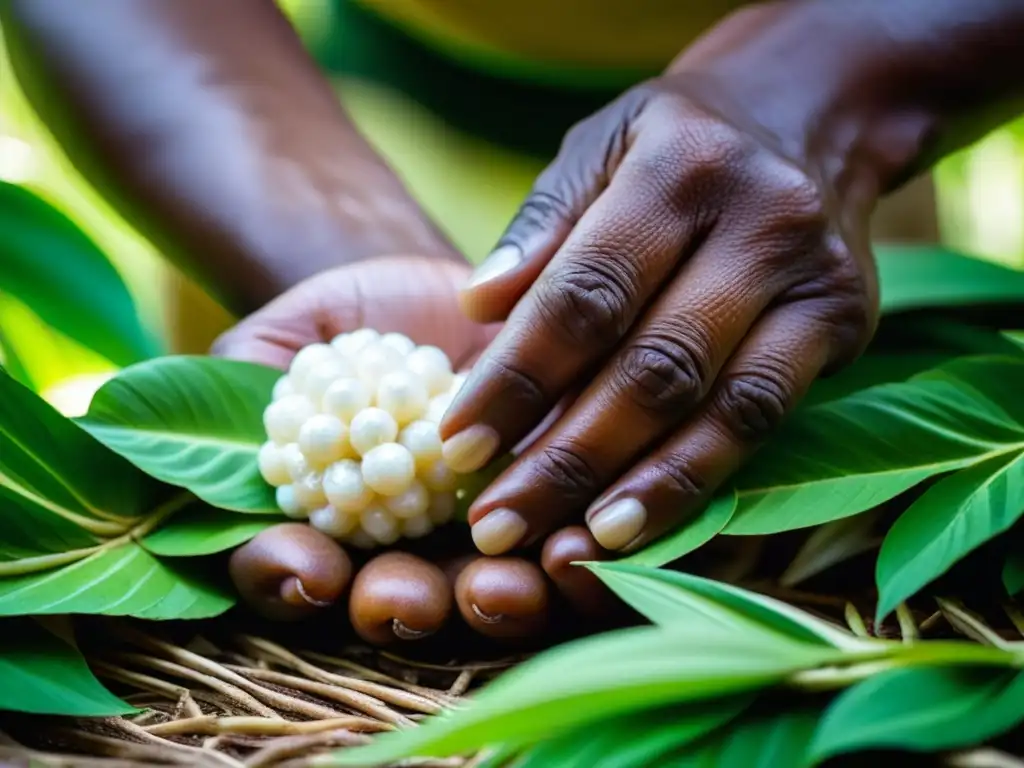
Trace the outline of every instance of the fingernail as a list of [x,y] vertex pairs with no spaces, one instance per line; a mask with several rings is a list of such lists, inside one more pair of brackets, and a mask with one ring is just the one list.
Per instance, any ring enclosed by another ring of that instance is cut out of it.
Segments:
[[486,465],[494,456],[500,446],[500,437],[494,428],[478,423],[458,433],[445,441],[442,446],[442,457],[446,465],[453,471],[459,473],[467,473],[474,472]]
[[500,508],[490,512],[472,526],[471,532],[474,543],[480,552],[486,555],[497,555],[505,552],[512,548],[522,539],[528,528],[527,522],[517,513],[509,509]]
[[603,548],[610,550],[618,550],[629,544],[640,534],[646,523],[647,513],[643,505],[635,499],[628,498],[613,503],[595,513],[589,520],[588,525],[594,537]]
[[515,268],[522,262],[523,254],[519,247],[514,245],[506,245],[498,248],[489,255],[477,268],[470,277],[468,284],[468,288],[474,288],[502,276]]

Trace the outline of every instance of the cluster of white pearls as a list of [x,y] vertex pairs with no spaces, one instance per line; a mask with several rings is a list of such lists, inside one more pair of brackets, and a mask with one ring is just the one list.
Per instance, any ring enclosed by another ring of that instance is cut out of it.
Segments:
[[464,379],[454,374],[448,357],[436,346],[417,346],[405,335],[363,329],[300,349],[286,374],[278,381],[263,417],[268,439],[258,453],[260,475],[275,488],[278,507],[292,519],[308,519],[310,525],[340,541],[363,548],[392,544],[401,537],[418,538],[450,520],[455,511],[457,476],[443,461],[438,424]]

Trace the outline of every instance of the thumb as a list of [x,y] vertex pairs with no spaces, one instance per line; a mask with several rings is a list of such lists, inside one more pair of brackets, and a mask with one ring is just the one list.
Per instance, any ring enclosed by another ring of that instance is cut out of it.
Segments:
[[464,314],[476,322],[486,323],[504,320],[518,301],[534,282],[568,237],[575,225],[606,187],[626,151],[629,138],[628,126],[637,109],[632,94],[628,95],[578,124],[568,132],[555,159],[537,178],[530,193],[499,240],[497,247],[478,267],[460,293],[460,305]]

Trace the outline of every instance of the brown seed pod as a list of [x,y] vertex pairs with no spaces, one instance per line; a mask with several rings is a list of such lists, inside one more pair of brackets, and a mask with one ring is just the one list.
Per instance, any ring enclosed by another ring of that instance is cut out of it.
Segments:
[[493,638],[514,639],[529,637],[539,632],[546,625],[549,599],[547,582],[539,566],[520,558],[508,557],[480,557],[463,568],[456,581],[455,590],[456,601],[464,620],[477,632]]
[[353,584],[349,605],[350,622],[357,633],[368,642],[381,645],[400,640],[417,640],[433,634],[444,626],[452,610],[452,589],[443,571],[435,565],[421,558],[402,552],[388,552],[373,558],[358,573]]
[[609,553],[600,546],[585,526],[570,526],[554,533],[545,542],[541,556],[541,565],[558,589],[575,609],[586,615],[594,617],[607,615],[615,602],[615,598],[595,574],[587,569],[571,563],[585,561],[601,561],[608,558]]
[[352,565],[348,556],[334,540],[307,525],[299,523],[285,523],[264,530],[234,552],[229,560],[229,573],[243,600],[259,614],[273,620],[292,621],[304,618],[332,604],[340,598],[351,579]]

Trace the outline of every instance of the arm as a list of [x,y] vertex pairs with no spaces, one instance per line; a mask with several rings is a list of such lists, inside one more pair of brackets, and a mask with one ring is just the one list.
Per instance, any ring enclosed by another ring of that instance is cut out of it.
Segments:
[[695,513],[795,407],[817,377],[837,370],[861,354],[877,325],[879,294],[869,235],[869,217],[880,196],[1014,113],[1024,95],[1024,2],[1012,0],[789,0],[752,6],[733,15],[677,58],[662,76],[633,89],[574,128],[491,256],[461,296],[468,314],[481,321],[508,320],[477,364],[440,426],[442,435],[473,469],[522,439],[581,381],[587,385],[563,416],[476,499],[468,514],[479,550],[501,554],[546,533],[563,516],[584,515],[597,541],[608,549],[630,551]]
[[251,312],[302,279],[330,267],[380,253],[419,253],[457,259],[455,252],[409,196],[400,181],[357,132],[288,23],[271,0],[90,0],[87,9],[69,12],[67,0],[12,0],[0,4],[0,17],[17,76],[32,103],[77,167],[162,251],[238,315]]

